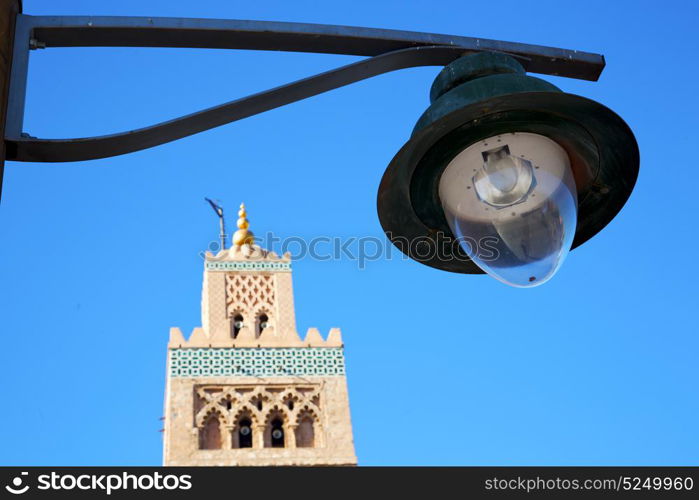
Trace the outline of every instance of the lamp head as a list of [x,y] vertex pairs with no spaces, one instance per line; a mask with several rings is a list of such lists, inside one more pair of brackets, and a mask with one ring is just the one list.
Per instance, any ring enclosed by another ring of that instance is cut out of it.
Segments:
[[591,238],[613,219],[630,195],[638,173],[639,151],[630,128],[613,111],[591,100],[563,92],[548,82],[527,75],[515,58],[499,53],[481,53],[462,57],[444,68],[436,78],[430,93],[431,105],[418,121],[411,138],[392,160],[381,182],[378,195],[378,210],[381,223],[390,240],[416,261],[444,270],[474,274],[486,272],[508,284],[523,287],[536,286],[552,278],[570,250]]

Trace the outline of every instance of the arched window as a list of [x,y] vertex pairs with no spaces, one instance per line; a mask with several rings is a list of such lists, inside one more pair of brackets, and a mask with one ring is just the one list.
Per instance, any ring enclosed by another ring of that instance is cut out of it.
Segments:
[[284,448],[285,444],[284,436],[283,423],[281,419],[277,417],[271,421],[271,447],[276,448]]
[[262,313],[258,315],[256,323],[257,325],[257,337],[261,336],[261,335],[265,329],[269,326],[269,318],[267,314],[263,313]]
[[288,422],[288,416],[284,407],[278,406],[274,406],[267,415],[265,422],[265,427],[263,435],[264,448],[284,448],[286,444],[285,430]]
[[231,336],[234,340],[238,335],[242,327],[244,326],[243,317],[242,315],[238,313],[233,318],[231,322]]
[[296,444],[297,447],[315,447],[314,421],[311,415],[305,415],[301,419],[295,432]]
[[252,424],[251,420],[246,417],[240,420],[238,424],[237,430],[238,434],[238,448],[252,448],[253,439]]
[[221,435],[218,415],[213,415],[208,418],[206,422],[199,432],[199,449],[221,449]]

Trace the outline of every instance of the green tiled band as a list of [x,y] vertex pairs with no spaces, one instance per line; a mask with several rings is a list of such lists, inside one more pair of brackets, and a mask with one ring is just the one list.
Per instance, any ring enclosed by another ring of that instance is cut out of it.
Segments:
[[206,269],[216,271],[266,271],[283,272],[292,270],[290,262],[286,262],[242,261],[223,261],[219,262],[215,261],[206,261]]
[[301,348],[178,348],[169,350],[169,364],[170,376],[175,377],[240,376],[256,376],[260,377],[279,376],[345,376],[344,356],[342,348],[321,348],[303,347]]

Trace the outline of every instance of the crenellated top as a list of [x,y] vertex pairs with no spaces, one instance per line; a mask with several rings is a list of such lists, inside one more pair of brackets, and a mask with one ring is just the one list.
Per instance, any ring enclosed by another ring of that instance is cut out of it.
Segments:
[[285,338],[281,339],[274,336],[273,330],[265,330],[257,339],[248,328],[244,326],[236,339],[217,339],[207,335],[203,328],[199,327],[194,329],[189,339],[185,339],[180,328],[171,327],[168,348],[239,347],[325,347],[343,347],[341,332],[340,328],[331,328],[326,339],[323,339],[317,328],[308,328],[304,341],[298,337],[292,340]]
[[235,245],[227,249],[219,251],[215,255],[208,250],[205,255],[205,267],[207,271],[257,271],[282,272],[291,270],[291,258],[288,252],[282,256],[280,256],[274,252],[266,250],[255,244],[244,244],[239,246]]
[[240,246],[236,245],[230,248],[218,252],[214,255],[210,250],[206,252],[205,257],[207,261],[273,261],[290,262],[291,258],[289,252],[280,257],[277,253],[264,249],[257,245],[247,243]]

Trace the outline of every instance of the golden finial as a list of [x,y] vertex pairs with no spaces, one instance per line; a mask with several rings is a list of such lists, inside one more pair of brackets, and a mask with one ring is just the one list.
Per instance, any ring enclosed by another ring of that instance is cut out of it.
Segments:
[[253,244],[254,240],[254,237],[252,232],[248,230],[249,226],[249,222],[248,221],[244,203],[241,203],[239,212],[238,213],[239,218],[237,221],[238,230],[233,235],[232,239],[233,245],[240,247],[245,244]]

